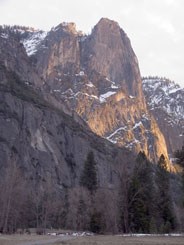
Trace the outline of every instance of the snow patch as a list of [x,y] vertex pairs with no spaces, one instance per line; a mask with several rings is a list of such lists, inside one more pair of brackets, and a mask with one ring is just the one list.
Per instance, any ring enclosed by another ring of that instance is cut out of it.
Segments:
[[91,87],[95,87],[90,81],[87,85],[86,83],[86,86]]
[[135,128],[139,127],[143,125],[141,121],[137,123],[136,123],[133,128],[133,129],[137,129]]
[[38,45],[44,40],[47,35],[47,32],[39,31],[37,32],[35,32],[30,35],[29,38],[23,40],[22,42],[26,50],[28,56],[30,56],[36,53],[37,51]]
[[105,79],[110,82],[113,82],[108,78],[106,77]]
[[74,95],[75,97],[81,94],[91,98],[97,99],[98,101],[98,97],[94,95],[90,95],[86,93],[80,92],[78,92]]
[[143,120],[148,120],[146,121],[150,120],[149,117],[149,115],[145,114],[142,115]]
[[101,103],[105,102],[107,98],[108,98],[116,93],[115,91],[108,91],[107,93],[100,95],[99,99]]
[[120,88],[116,85],[112,84],[111,87],[113,89],[117,89]]
[[116,130],[110,135],[107,137],[105,138],[111,141],[111,138],[118,133],[118,132],[123,130],[124,131],[128,128],[125,126],[126,127],[121,127]]
[[73,90],[70,88],[68,89],[64,92],[61,94],[64,94],[69,93],[74,94]]
[[124,147],[128,148],[132,148],[134,144],[141,144],[141,142],[139,140],[135,139],[131,142],[129,143]]
[[129,98],[134,99],[136,97],[131,95],[130,94]]
[[70,232],[58,233],[54,232],[50,233],[47,233],[47,235],[54,236],[72,236],[76,237],[80,236],[78,237],[83,236],[91,236],[95,235],[91,232],[82,231],[80,232]]
[[8,37],[8,34],[2,33],[1,36],[2,38],[7,39],[8,39],[9,35]]
[[173,118],[174,121],[177,121],[181,119],[184,119],[184,102],[183,104],[184,98],[184,89],[182,88],[177,84],[167,79],[161,78],[148,78],[143,80],[143,87],[144,91],[147,96],[148,100],[148,103],[150,107],[150,110],[153,110],[157,108],[161,108],[162,109]]
[[57,89],[53,90],[53,92],[61,92],[61,90],[60,89]]
[[118,89],[120,87],[116,85],[115,82],[111,81],[110,79],[106,77],[105,79],[111,83],[111,88],[114,89]]
[[74,75],[78,76],[84,76],[85,75],[84,71],[81,71],[77,74]]
[[111,86],[112,89],[118,89],[120,87],[116,85],[115,82],[110,82],[112,83]]

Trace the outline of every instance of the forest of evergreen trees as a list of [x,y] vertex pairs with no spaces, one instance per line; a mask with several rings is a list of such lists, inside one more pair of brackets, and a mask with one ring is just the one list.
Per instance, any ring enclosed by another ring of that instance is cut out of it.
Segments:
[[[39,232],[43,232],[47,229],[54,228],[58,229],[87,230],[97,233],[104,233],[108,232],[115,233],[121,232],[126,233],[167,233],[175,231],[183,231],[184,227],[184,194],[184,147],[176,152],[177,164],[180,165],[183,172],[170,173],[167,169],[168,165],[167,161],[162,154],[157,164],[152,164],[146,157],[143,151],[137,154],[136,163],[132,172],[128,171],[126,167],[119,164],[119,168],[117,174],[119,181],[119,187],[115,189],[111,188],[100,188],[98,185],[98,177],[95,159],[93,152],[89,152],[82,172],[79,185],[72,188],[66,188],[60,191],[53,188],[53,184],[51,179],[39,184],[31,180],[29,181],[22,177],[21,169],[14,163],[1,171],[2,176],[0,180],[0,232],[7,233],[12,233],[17,231],[17,229],[27,230],[34,227]],[[175,192],[175,185],[179,191],[179,197]]]

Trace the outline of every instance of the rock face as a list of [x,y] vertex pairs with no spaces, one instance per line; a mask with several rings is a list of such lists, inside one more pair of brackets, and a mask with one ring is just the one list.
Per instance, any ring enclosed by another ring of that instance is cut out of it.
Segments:
[[0,144],[0,165],[2,170],[6,167],[8,163],[16,162],[25,174],[27,179],[40,184],[50,178],[61,191],[64,187],[70,187],[78,185],[85,161],[89,152],[93,151],[97,165],[98,185],[101,187],[117,186],[117,177],[114,173],[116,168],[116,163],[121,158],[121,163],[127,164],[134,161],[134,156],[127,150],[118,148],[108,141],[97,136],[86,127],[78,123],[70,116],[66,114],[47,101],[39,94],[35,91],[33,87],[20,80],[16,73],[8,70],[4,65],[0,65],[0,75],[4,74],[0,81]]
[[167,156],[167,152],[164,139],[154,119],[148,111],[142,89],[142,82],[139,70],[137,59],[131,47],[130,41],[125,33],[116,22],[102,18],[94,28],[89,37],[77,32],[73,23],[64,23],[59,25],[51,30],[38,46],[37,50],[31,57],[38,72],[45,81],[45,86],[43,90],[47,91],[60,103],[64,104],[73,111],[77,112],[88,124],[91,129],[97,134],[108,139],[109,141],[128,148],[137,152],[143,149],[150,158],[155,159],[163,153]]
[[[25,81],[25,83],[30,83],[28,84],[33,85],[38,88],[42,86],[43,82],[35,71],[31,64],[31,63],[28,56],[27,56],[26,52],[15,33],[8,29],[0,29],[0,64],[4,66],[8,71],[15,71],[18,76],[19,76],[21,80]],[[2,74],[3,70],[1,73],[1,77],[3,75]]]
[[[131,46],[130,41],[125,33],[116,22],[103,18],[97,24],[93,29],[91,34],[87,36],[77,31],[74,23],[62,23],[49,32],[45,32],[29,28],[15,27],[2,29],[1,34],[2,42],[0,62],[6,70],[15,72],[19,79],[26,81],[27,85],[41,94],[44,99],[58,109],[63,111],[73,118],[77,123],[88,130],[90,129],[98,135],[119,146],[123,146],[135,152],[144,150],[148,157],[155,160],[162,154],[167,155],[167,149],[164,137],[154,117],[147,107],[142,87],[142,81],[139,70],[137,59]],[[13,43],[17,45],[17,49],[13,48]],[[15,53],[19,46],[19,54]],[[5,62],[7,56],[11,57]],[[10,55],[6,53],[8,48]],[[1,77],[4,79],[2,70]]]
[[169,154],[172,156],[176,150],[181,148],[184,142],[184,90],[180,86],[166,78],[152,77],[147,78],[143,78],[143,87],[144,91],[149,107],[155,118],[159,126],[165,137]]
[[131,47],[130,41],[124,32],[119,26],[118,23],[102,18],[99,22],[94,28],[90,36],[85,39],[82,45],[82,65],[87,73],[94,71],[106,77],[113,82],[124,89],[127,94],[131,94],[133,96],[138,96],[142,97],[142,92],[141,85],[140,76],[137,59]]
[[51,79],[55,79],[58,71],[62,71],[65,74],[75,74],[79,71],[80,63],[78,35],[77,31],[75,29],[75,23],[68,23],[70,24],[63,23],[52,29],[47,35],[45,39],[42,43],[41,48],[38,50],[36,58],[37,60],[37,68],[44,78],[45,79],[49,78]]

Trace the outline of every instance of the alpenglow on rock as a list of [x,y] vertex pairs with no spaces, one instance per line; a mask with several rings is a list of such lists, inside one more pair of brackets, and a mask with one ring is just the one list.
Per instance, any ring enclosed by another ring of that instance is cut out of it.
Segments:
[[76,31],[74,23],[62,23],[48,33],[44,40],[42,40],[38,49],[31,57],[38,72],[45,81],[45,85],[43,89],[51,94],[58,102],[66,105],[69,110],[77,112],[88,124],[91,129],[96,133],[112,142],[138,152],[143,149],[150,158],[157,158],[162,153],[167,156],[167,151],[164,138],[152,116],[148,111],[142,89],[142,82],[139,70],[137,58],[133,50],[129,39],[124,31],[119,26],[117,22],[102,18],[93,29],[91,34],[88,36]]
[[[24,31],[17,30],[13,33],[24,47],[32,70],[36,71],[38,78],[34,79],[34,86],[38,89],[45,99],[51,101],[56,106],[71,115],[75,115],[75,120],[80,121],[80,117],[87,123],[91,130],[100,136],[114,143],[137,152],[143,149],[149,158],[156,159],[163,153],[167,157],[167,150],[165,140],[154,118],[147,108],[142,88],[142,81],[136,56],[133,50],[129,39],[126,34],[120,27],[117,22],[104,18],[102,18],[93,29],[91,35],[85,35],[77,31],[74,23],[62,23],[48,32],[24,30]],[[33,40],[33,49],[30,46]],[[34,50],[31,54],[30,50]]]

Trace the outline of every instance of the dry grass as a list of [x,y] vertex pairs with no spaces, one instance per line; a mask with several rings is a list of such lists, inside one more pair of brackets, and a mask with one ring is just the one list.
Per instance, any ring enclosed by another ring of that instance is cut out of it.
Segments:
[[95,236],[91,237],[79,237],[75,239],[68,241],[64,241],[60,243],[55,243],[58,245],[184,245],[184,237],[131,237],[113,236]]
[[64,237],[60,239],[59,238],[54,236],[40,235],[0,235],[0,245],[45,245],[45,244],[49,245],[54,243],[59,240],[61,241],[66,239],[64,238],[68,238],[69,240],[69,237]]
[[7,236],[1,235],[0,238],[0,245],[184,245],[184,237],[160,237],[162,236],[156,237],[132,237],[112,236],[108,235],[104,236],[100,236],[80,237],[55,237],[49,236],[27,235],[15,235]]

